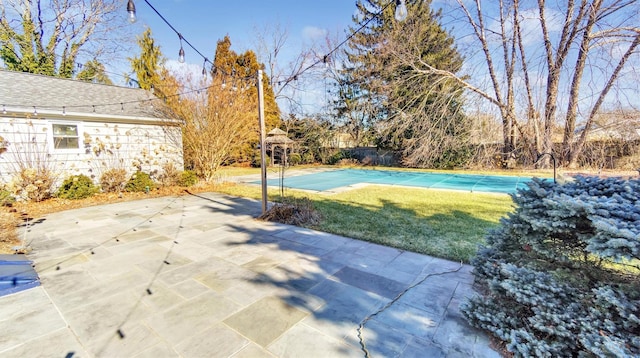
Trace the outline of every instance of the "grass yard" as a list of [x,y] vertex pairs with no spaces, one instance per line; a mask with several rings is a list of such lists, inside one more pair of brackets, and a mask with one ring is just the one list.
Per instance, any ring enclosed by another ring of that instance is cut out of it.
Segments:
[[[402,249],[467,263],[473,258],[487,231],[499,224],[499,219],[512,210],[512,201],[510,196],[501,194],[489,194],[378,186],[366,187],[332,195],[313,194],[287,189],[286,195],[294,197],[308,197],[322,216],[320,224],[312,228],[323,231],[377,243]],[[237,185],[230,184],[217,188],[218,191],[233,195],[261,199],[261,192],[259,186]],[[277,200],[277,189],[269,188],[269,200]]]
[[[370,186],[333,195],[312,194],[293,190],[286,190],[286,196],[309,198],[322,217],[321,223],[312,228],[324,231],[394,247],[458,261],[468,262],[475,254],[478,244],[482,242],[487,230],[497,225],[500,218],[512,209],[512,201],[508,195],[472,193],[378,186]],[[15,226],[25,217],[36,218],[51,212],[122,201],[169,195],[184,195],[184,188],[169,187],[157,189],[150,193],[97,194],[83,200],[71,200],[54,198],[41,202],[18,203],[12,208],[0,208],[0,253],[12,253],[12,247],[19,245],[19,233]],[[200,185],[190,188],[191,192],[217,191],[233,195],[261,199],[260,186],[219,183],[211,185]],[[259,168],[227,167],[220,169],[219,178],[261,173]],[[279,189],[269,188],[269,201],[278,200]]]

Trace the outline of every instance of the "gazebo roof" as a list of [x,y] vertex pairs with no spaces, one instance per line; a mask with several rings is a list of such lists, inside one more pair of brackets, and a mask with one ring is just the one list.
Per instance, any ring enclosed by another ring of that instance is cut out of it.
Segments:
[[270,136],[266,138],[265,139],[265,143],[270,144],[290,144],[295,142],[295,141],[285,136]]
[[286,136],[286,132],[276,127],[277,128],[272,129],[271,131],[266,134],[269,136]]
[[269,132],[267,138],[265,138],[265,143],[270,144],[290,144],[295,142],[295,141],[287,137],[286,132],[278,128],[275,128]]

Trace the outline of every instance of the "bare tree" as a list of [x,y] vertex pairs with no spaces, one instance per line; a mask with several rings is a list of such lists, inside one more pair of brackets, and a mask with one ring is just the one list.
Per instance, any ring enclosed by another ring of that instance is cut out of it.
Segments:
[[116,0],[0,0],[0,56],[6,67],[12,70],[67,77],[72,77],[76,68],[76,63],[81,57],[81,52],[85,52],[84,60],[99,60],[115,54],[118,50],[122,50],[123,38],[117,36],[126,30],[126,22],[122,13],[122,1]]
[[441,14],[431,8],[431,1],[408,1],[409,15],[403,22],[394,21],[392,10],[378,0],[362,0],[356,4],[365,21],[349,41],[349,47],[346,51],[348,62],[342,78],[348,85],[341,98],[346,113],[357,112],[379,131],[378,145],[402,151],[404,165],[415,167],[452,167],[464,165],[469,158],[467,145],[468,135],[468,121],[461,109],[464,102],[462,86],[456,81],[440,74],[423,71],[423,63],[429,63],[432,68],[448,73],[458,73],[463,64],[463,60],[456,48],[453,39],[441,25]]
[[[157,107],[157,111],[165,117],[170,119],[174,119],[182,122],[182,138],[185,162],[186,167],[195,171],[198,176],[208,181],[215,179],[216,171],[221,165],[230,160],[248,143],[258,138],[258,130],[255,125],[258,121],[256,110],[257,104],[255,96],[249,92],[252,84],[245,79],[234,86],[227,85],[224,78],[220,76],[213,78],[210,82],[185,76],[179,81],[170,79],[174,76],[166,76],[167,80],[159,90],[164,94],[168,94],[163,105]],[[196,91],[186,91],[186,95],[172,95],[172,93],[185,93],[184,88],[203,88]]]
[[[475,0],[471,2],[456,0],[457,6],[445,12],[451,16],[450,23],[456,26],[456,32],[469,50],[480,48],[480,52],[467,52],[467,62],[483,63],[484,71],[468,73],[467,78],[439,69],[424,61],[417,72],[424,74],[437,74],[451,78],[498,109],[502,120],[504,151],[510,153],[519,145],[531,154],[554,153],[553,130],[559,122],[564,128],[562,152],[558,155],[566,165],[573,166],[581,152],[594,119],[604,106],[611,105],[611,94],[619,90],[622,98],[638,98],[638,85],[624,88],[618,85],[623,74],[639,63],[638,50],[640,31],[637,20],[640,9],[640,3],[632,0],[574,0],[549,2],[540,0],[534,5],[528,2],[521,4],[519,0],[501,0],[494,2]],[[630,106],[634,103],[628,102],[622,105]]]
[[290,109],[301,109],[302,105],[296,97],[296,93],[302,91],[305,86],[310,83],[309,73],[311,66],[317,59],[314,48],[317,44],[303,45],[302,49],[298,50],[296,55],[292,56],[290,60],[283,62],[283,52],[289,50],[289,30],[280,24],[275,24],[253,29],[256,37],[255,45],[257,54],[260,61],[265,64],[266,69],[266,74],[274,91],[275,97],[279,102],[285,102]]

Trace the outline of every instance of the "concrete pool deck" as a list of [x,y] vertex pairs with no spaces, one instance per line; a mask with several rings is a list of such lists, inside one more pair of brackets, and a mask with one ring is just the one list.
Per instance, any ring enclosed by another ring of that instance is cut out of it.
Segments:
[[[500,357],[490,346],[487,336],[467,324],[457,308],[464,298],[474,294],[470,266],[302,228],[255,220],[260,211],[260,202],[210,193],[186,196],[157,198],[70,210],[48,215],[26,229],[26,242],[34,249],[29,255],[41,280],[40,286],[0,298],[0,357],[17,357],[364,357],[363,342],[371,357]],[[362,344],[357,333],[362,323]]]

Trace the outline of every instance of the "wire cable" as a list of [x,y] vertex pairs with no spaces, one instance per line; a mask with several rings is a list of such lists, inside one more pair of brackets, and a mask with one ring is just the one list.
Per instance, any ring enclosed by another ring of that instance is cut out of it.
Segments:
[[386,310],[399,300],[405,294],[410,290],[423,283],[427,279],[431,277],[438,276],[458,272],[463,266],[462,262],[457,269],[453,270],[436,273],[428,274],[417,282],[411,285],[401,292],[392,300],[375,312],[369,315],[363,319],[357,329],[357,336],[362,350],[364,354],[365,358],[370,358],[370,353],[366,347],[366,343],[364,338],[362,335],[365,325],[368,321]]
[[[92,107],[94,110],[99,107],[121,106],[138,103],[151,103],[156,100],[166,100],[173,97],[178,97],[197,92],[207,90],[214,87],[213,85],[194,90],[186,91],[160,98],[156,97],[150,99],[121,101],[110,103],[72,105],[54,106],[48,106],[35,104],[27,107],[33,107],[35,112],[36,108],[45,109],[60,109],[62,113],[66,113],[67,110],[75,108]],[[321,63],[326,63],[327,59],[366,27],[373,20],[380,17],[385,10],[396,2],[391,0],[376,13],[375,13],[348,36],[344,40],[334,47],[323,56],[311,64],[295,73],[284,80],[276,81],[279,83],[288,83],[298,79],[298,77]],[[167,26],[179,36],[179,38],[204,59],[203,71],[207,61],[212,67],[212,73],[232,78],[239,81],[255,80],[255,76],[251,75],[243,76],[238,76],[232,73],[227,73],[222,69],[216,67],[214,63],[199,50],[180,32],[169,22],[165,16],[160,13],[148,0],[144,0],[147,5],[160,17]],[[9,103],[2,103],[3,111],[8,107],[21,108],[25,105],[16,105]]]
[[[155,217],[159,215],[165,210],[169,208],[177,200],[177,196],[168,204],[159,210],[138,223],[114,236],[99,243],[87,249],[82,250],[79,252],[55,263],[48,266],[42,267],[38,267],[39,271],[43,272],[55,267],[56,271],[60,271],[63,264],[72,260],[84,254],[88,253],[94,255],[96,249],[102,246],[111,241],[119,242],[121,236],[131,231],[136,231],[139,226],[149,221]],[[36,269],[36,263],[32,266]],[[78,222],[76,220],[76,225]]]
[[142,302],[143,298],[147,296],[153,295],[152,287],[162,271],[164,267],[171,264],[169,260],[175,246],[179,244],[178,239],[179,234],[183,226],[185,206],[184,199],[182,197],[182,214],[173,239],[165,256],[158,267],[145,289],[132,308],[125,317],[120,325],[116,328],[116,333],[120,339],[124,339],[126,336],[123,330],[124,325],[125,325]]

